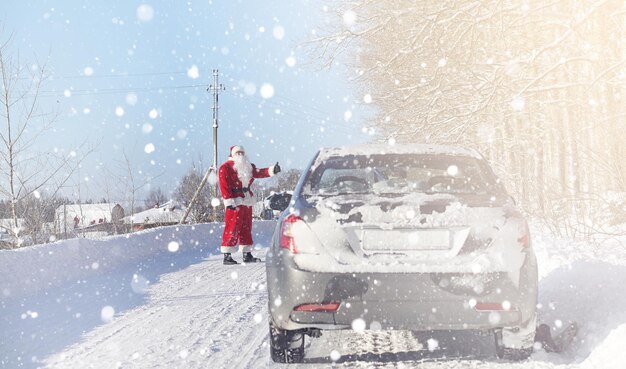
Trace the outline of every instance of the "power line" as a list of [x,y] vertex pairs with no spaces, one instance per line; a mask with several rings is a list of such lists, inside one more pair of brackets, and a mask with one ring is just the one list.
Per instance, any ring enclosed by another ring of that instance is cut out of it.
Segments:
[[[189,73],[186,71],[172,71],[170,72],[154,72],[132,73],[123,73],[97,74],[85,75],[87,74],[77,75],[65,75],[57,76],[53,74],[48,75],[45,77],[51,81],[56,81],[66,79],[87,79],[110,78],[117,78],[140,77],[150,76],[169,75],[186,75]],[[31,77],[20,77],[19,80],[31,80]],[[199,72],[209,72],[209,70],[202,69],[198,69]]]
[[179,85],[177,86],[162,86],[150,87],[128,88],[93,89],[88,89],[74,90],[68,89],[63,91],[51,90],[43,90],[38,93],[38,97],[65,97],[66,90],[73,96],[103,95],[108,94],[117,94],[135,92],[142,92],[166,90],[201,88],[205,88],[205,85]]
[[168,75],[172,75],[187,74],[187,72],[178,71],[174,72],[155,72],[133,73],[105,74],[85,75],[75,75],[57,76],[51,75],[49,80],[53,81],[65,79],[81,79],[112,78],[118,78],[141,77],[149,76]]
[[[242,97],[256,104],[265,104],[285,109],[280,112],[287,116],[298,119],[299,123],[319,125],[320,124],[309,120],[303,119],[307,117],[314,118],[321,121],[330,121],[331,117],[327,116],[322,117],[304,110],[285,105],[255,96],[243,95],[236,94],[228,90],[229,94],[230,94],[240,98]],[[340,132],[346,134],[353,134],[354,130],[344,126],[334,125],[331,127],[325,127],[326,130],[331,131],[331,130]],[[261,101],[258,103],[251,101],[255,98]],[[289,111],[289,109],[293,110]],[[292,111],[296,110],[296,112]]]
[[[272,100],[240,93],[230,90],[226,90],[225,92],[240,99],[245,99],[256,104],[268,105],[271,107],[280,108],[283,115],[298,119],[300,123],[320,125],[319,124],[302,118],[313,118],[322,121],[330,121],[331,118],[327,111],[320,108],[304,104],[294,99],[278,95],[274,96]],[[192,85],[179,85],[169,86],[110,88],[102,89],[95,88],[91,89],[82,89],[78,90],[66,89],[62,91],[58,90],[45,90],[39,91],[38,96],[44,98],[66,98],[65,94],[69,91],[70,96],[91,96],[96,95],[119,94],[136,93],[157,91],[206,88],[206,85],[198,84]],[[122,74],[102,75],[98,77],[142,77],[156,75],[186,74],[188,72],[152,72],[148,73]],[[324,129],[336,131],[346,134],[353,134],[355,131],[347,127],[336,125]],[[95,76],[63,76],[59,78],[91,78]],[[284,103],[280,103],[274,100],[284,100]],[[252,102],[254,98],[258,102]]]

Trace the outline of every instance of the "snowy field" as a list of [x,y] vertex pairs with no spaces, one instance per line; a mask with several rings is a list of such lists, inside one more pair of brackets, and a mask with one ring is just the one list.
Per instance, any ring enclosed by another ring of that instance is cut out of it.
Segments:
[[[204,224],[193,226],[170,227],[97,241],[80,239],[9,251],[0,251],[0,368],[258,368],[287,366],[275,364],[269,358],[264,264],[223,266],[218,251],[222,224]],[[540,264],[540,321],[556,327],[573,320],[580,325],[579,336],[566,353],[555,354],[536,351],[528,361],[514,364],[496,359],[492,337],[469,334],[454,335],[404,332],[325,332],[320,339],[307,339],[305,363],[291,367],[314,368],[415,368],[624,368],[626,355],[626,241],[607,238],[591,245],[556,239],[534,227],[533,240]],[[263,258],[275,223],[267,221],[254,223],[256,254]]]

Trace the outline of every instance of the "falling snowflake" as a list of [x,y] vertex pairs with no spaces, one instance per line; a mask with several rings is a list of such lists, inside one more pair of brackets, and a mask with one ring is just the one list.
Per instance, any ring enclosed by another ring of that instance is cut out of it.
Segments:
[[277,306],[277,307],[282,305],[282,299],[279,297],[277,297],[274,301],[274,305]]
[[[209,184],[214,185],[217,183],[218,179],[217,175],[216,175],[215,171],[211,171],[211,172],[209,175],[208,180]],[[219,204],[218,202],[218,205],[214,205],[214,206],[218,206]],[[213,203],[214,203],[213,199],[212,202]]]
[[137,19],[141,22],[149,22],[153,19],[154,15],[154,10],[150,5],[146,4],[142,4],[137,8],[136,13]]
[[128,105],[133,106],[137,104],[138,98],[136,94],[134,93],[128,93],[126,96],[125,100]]
[[354,331],[358,332],[362,332],[364,331],[366,327],[366,321],[360,318],[356,318],[358,319],[353,320],[351,326]]
[[344,112],[344,121],[348,122],[352,117],[352,112],[349,110],[348,110]]
[[154,144],[150,143],[149,142],[146,146],[145,144],[144,151],[148,154],[149,154],[155,151],[155,147]]
[[429,338],[427,341],[428,350],[431,352],[436,350],[439,346],[438,345],[438,341],[435,339]]
[[199,70],[197,66],[196,65],[192,65],[187,71],[187,76],[192,79],[196,79],[199,78]]
[[260,92],[261,96],[265,99],[269,99],[273,97],[275,92],[274,93],[274,88],[271,84],[267,83],[264,83],[261,87]]
[[101,320],[104,322],[111,322],[113,319],[115,313],[115,309],[111,306],[106,305],[108,306],[104,306],[101,310]]
[[171,241],[168,245],[168,251],[173,252],[175,252],[179,250],[179,243],[175,241]]
[[347,10],[343,15],[343,21],[345,25],[349,27],[353,25],[356,21],[357,16],[355,12],[351,10]]
[[284,38],[285,34],[285,28],[280,25],[275,25],[273,29],[273,34],[274,38],[278,40],[282,40]]
[[458,174],[459,170],[457,166],[455,165],[450,165],[447,169],[447,174],[451,176],[456,176]]
[[153,130],[153,126],[149,123],[144,123],[142,126],[142,131],[144,134],[148,134],[149,133]]

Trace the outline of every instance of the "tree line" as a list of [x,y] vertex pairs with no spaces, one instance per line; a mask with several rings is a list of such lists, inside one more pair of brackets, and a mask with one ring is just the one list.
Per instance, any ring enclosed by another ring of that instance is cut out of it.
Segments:
[[[0,217],[3,221],[0,225],[0,232],[9,236],[0,241],[0,248],[11,248],[54,241],[63,235],[55,235],[52,226],[57,219],[56,211],[64,205],[85,205],[111,202],[104,197],[99,200],[88,199],[83,201],[73,201],[64,196],[50,196],[45,192],[34,196],[29,196],[21,199],[14,207],[10,200],[0,199]],[[193,167],[183,177],[176,188],[169,194],[158,188],[150,190],[143,200],[136,200],[133,208],[125,208],[128,215],[152,208],[161,206],[173,200],[173,206],[185,209],[191,205],[191,211],[187,222],[198,223],[216,221],[223,221],[223,206],[213,207],[212,202],[214,188],[210,185],[204,187],[194,204],[190,204],[191,199],[199,185],[203,174]],[[252,190],[260,202],[272,193],[293,190],[301,173],[299,169],[290,169],[276,176],[275,180],[264,183],[254,183]],[[17,223],[12,218],[13,214],[17,215]]]
[[544,221],[558,234],[585,238],[607,230],[612,224],[626,222],[626,147],[622,141],[626,120],[626,39],[625,34],[626,14],[622,1],[610,0],[588,1],[496,1],[480,0],[446,1],[410,0],[388,1],[353,0],[336,2],[335,17],[325,32],[312,42],[314,55],[322,57],[328,65],[343,63],[349,66],[356,87],[377,110],[370,124],[380,141],[419,142],[462,145],[478,149],[491,161],[513,195],[526,212]]

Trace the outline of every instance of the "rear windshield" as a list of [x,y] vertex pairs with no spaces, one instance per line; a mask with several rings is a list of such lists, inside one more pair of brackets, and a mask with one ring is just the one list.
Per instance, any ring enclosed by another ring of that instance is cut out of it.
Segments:
[[503,188],[485,161],[470,157],[446,155],[380,154],[382,155],[329,157],[314,166],[314,170],[308,174],[303,187],[303,194],[308,195],[367,194],[446,193],[459,194],[494,194],[503,192]]

